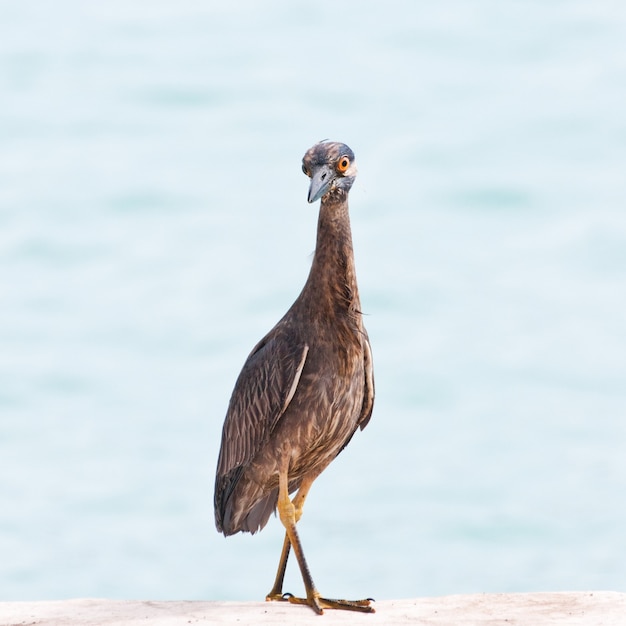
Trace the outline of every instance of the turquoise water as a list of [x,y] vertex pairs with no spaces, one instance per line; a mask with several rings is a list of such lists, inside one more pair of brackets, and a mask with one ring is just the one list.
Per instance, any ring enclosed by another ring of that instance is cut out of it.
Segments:
[[[315,484],[301,523],[302,538],[318,587],[328,595],[387,598],[472,592],[583,589],[625,590],[626,584],[626,63],[626,10],[619,2],[417,2],[219,3],[194,0],[171,2],[44,3],[27,0],[0,8],[0,600],[94,597],[173,599],[261,599],[270,588],[282,541],[281,525],[273,518],[261,534],[225,539],[215,532],[212,511],[213,475],[224,412],[236,377],[250,348],[290,306],[306,278],[315,241],[316,208],[306,204],[307,181],[299,168],[304,151],[322,137],[341,140],[353,147],[361,170],[350,199],[361,296],[374,351],[378,395],[372,422]],[[286,588],[300,592],[299,575],[292,567]]]

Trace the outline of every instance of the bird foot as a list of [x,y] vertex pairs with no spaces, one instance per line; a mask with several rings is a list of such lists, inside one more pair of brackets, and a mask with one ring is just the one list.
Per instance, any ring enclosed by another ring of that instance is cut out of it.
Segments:
[[291,595],[292,594],[280,592],[275,592],[273,590],[266,595],[266,602],[273,601],[288,601],[288,600]]
[[300,604],[309,606],[318,614],[322,615],[325,609],[330,609],[347,610],[368,613],[376,612],[371,603],[375,600],[371,598],[360,600],[331,599],[323,598],[316,593],[306,598],[302,598],[296,597],[289,593],[275,594],[270,593],[266,597],[266,601],[287,601],[294,604]]

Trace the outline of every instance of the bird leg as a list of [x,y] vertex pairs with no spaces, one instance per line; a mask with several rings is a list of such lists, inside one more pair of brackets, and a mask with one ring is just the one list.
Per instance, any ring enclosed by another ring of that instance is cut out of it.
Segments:
[[[316,613],[322,615],[324,609],[340,609],[364,612],[374,612],[370,599],[354,601],[322,598],[314,585],[296,528],[296,524],[302,513],[302,507],[313,479],[304,482],[293,502],[289,499],[288,488],[288,477],[286,471],[282,471],[279,476],[279,493],[277,507],[280,519],[286,530],[286,535],[274,586],[271,592],[266,596],[266,600],[287,600],[292,603],[309,605]],[[300,568],[306,592],[306,598],[298,598],[291,595],[282,593],[282,588],[288,557],[292,546]]]
[[[266,595],[266,600],[285,600],[282,589],[287,565],[287,561],[290,553],[291,544],[288,533],[286,533],[275,580],[272,590]],[[302,515],[304,502],[308,494],[310,488],[316,476],[311,476],[303,479],[296,495],[291,501],[295,509],[295,524],[299,521]]]
[[286,532],[276,577],[271,591],[266,596],[266,601],[277,600],[284,600],[285,598],[282,589],[287,565],[287,561],[289,556],[291,545],[288,534]]

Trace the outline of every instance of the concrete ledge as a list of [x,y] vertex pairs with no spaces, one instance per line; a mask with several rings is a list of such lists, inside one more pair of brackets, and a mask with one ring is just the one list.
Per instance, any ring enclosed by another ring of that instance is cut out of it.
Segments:
[[309,608],[276,602],[134,601],[92,599],[28,602],[0,602],[0,625],[5,626],[45,625],[50,626],[113,626],[147,624],[151,626],[181,626],[191,624],[283,625],[288,624],[380,624],[388,625],[417,623],[427,625],[448,626],[467,625],[544,626],[560,625],[575,626],[624,626],[626,622],[626,593],[606,592],[565,592],[559,593],[479,594],[376,602],[376,614],[363,614],[327,610],[323,617],[316,616]]

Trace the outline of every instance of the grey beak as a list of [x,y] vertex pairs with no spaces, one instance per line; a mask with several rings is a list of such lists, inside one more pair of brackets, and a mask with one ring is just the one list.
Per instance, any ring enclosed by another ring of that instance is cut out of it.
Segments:
[[327,165],[322,165],[313,172],[308,195],[308,202],[313,203],[327,193],[334,179],[334,171]]

